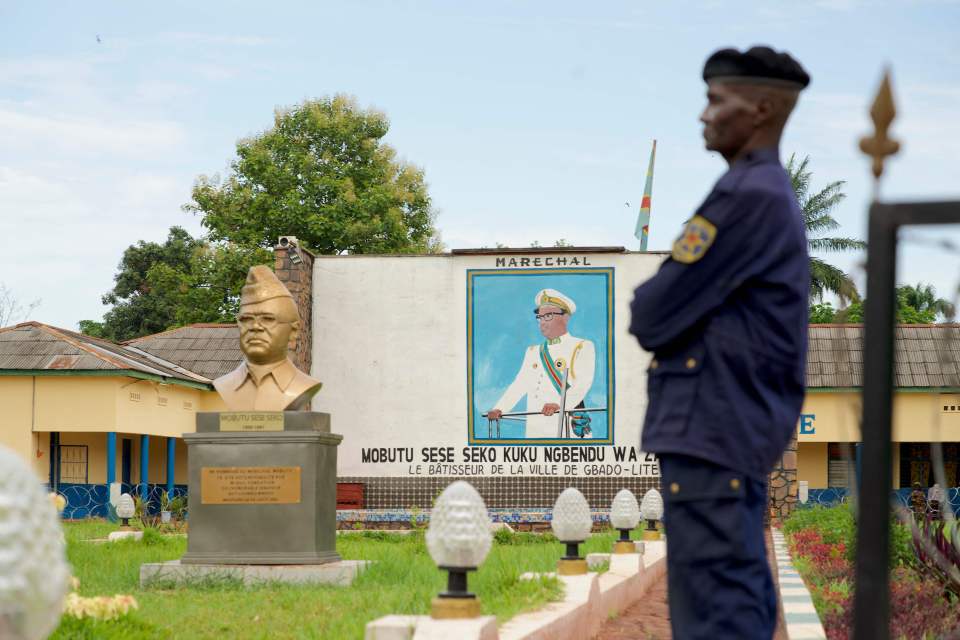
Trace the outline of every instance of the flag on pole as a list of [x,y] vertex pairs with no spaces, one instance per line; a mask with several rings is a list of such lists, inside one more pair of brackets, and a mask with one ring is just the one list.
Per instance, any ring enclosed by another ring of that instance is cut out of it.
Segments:
[[640,251],[646,252],[648,241],[653,177],[656,146],[656,140],[654,140],[650,156],[644,191],[635,231],[635,235],[640,241]]

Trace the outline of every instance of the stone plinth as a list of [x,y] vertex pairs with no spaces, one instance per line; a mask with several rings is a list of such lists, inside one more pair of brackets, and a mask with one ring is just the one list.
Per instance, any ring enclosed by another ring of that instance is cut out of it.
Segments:
[[110,532],[107,539],[110,542],[127,539],[138,540],[142,540],[143,536],[143,531],[127,530],[121,530]]
[[271,565],[320,564],[340,561],[336,549],[336,452],[342,436],[330,433],[330,415],[316,412],[243,412],[243,419],[231,420],[236,414],[207,412],[197,414],[197,433],[184,434],[189,460],[190,529],[187,552],[181,560],[182,564],[207,565],[267,564]]
[[485,616],[467,619],[436,620],[428,616],[390,615],[368,623],[365,630],[364,640],[498,640],[496,616]]
[[155,586],[186,586],[209,583],[224,580],[239,580],[245,585],[276,582],[298,584],[327,584],[339,586],[349,586],[359,572],[371,562],[358,560],[346,560],[324,564],[274,565],[200,564],[185,564],[178,560],[166,562],[142,564],[140,568],[140,588]]

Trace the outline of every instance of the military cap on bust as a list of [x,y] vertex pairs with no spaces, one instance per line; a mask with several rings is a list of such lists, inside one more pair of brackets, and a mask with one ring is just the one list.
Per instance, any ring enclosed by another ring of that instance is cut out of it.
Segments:
[[755,46],[744,52],[730,48],[718,50],[709,57],[704,65],[703,76],[704,81],[724,81],[768,84],[801,90],[810,84],[810,76],[797,61],[785,52],[777,52],[766,46]]
[[250,268],[245,284],[242,288],[240,304],[244,305],[260,303],[271,299],[283,297],[292,299],[292,295],[276,276],[270,268],[264,265],[258,265]]

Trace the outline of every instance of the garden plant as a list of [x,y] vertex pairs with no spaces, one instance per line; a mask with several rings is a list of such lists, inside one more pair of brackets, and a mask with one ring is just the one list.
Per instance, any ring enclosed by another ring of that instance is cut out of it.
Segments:
[[[850,637],[853,617],[854,569],[856,527],[853,512],[848,504],[831,507],[817,507],[797,510],[786,522],[783,527],[795,564],[809,590],[827,636],[831,640],[845,640]],[[960,605],[955,588],[941,573],[931,570],[927,561],[918,556],[919,542],[909,526],[894,521],[891,525],[890,586],[891,638],[908,640],[947,637],[960,633]],[[943,527],[932,527],[941,532]],[[960,559],[960,553],[953,560]]]

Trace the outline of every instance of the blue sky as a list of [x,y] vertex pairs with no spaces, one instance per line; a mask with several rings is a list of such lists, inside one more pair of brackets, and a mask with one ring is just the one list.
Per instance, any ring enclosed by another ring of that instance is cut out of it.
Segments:
[[[703,105],[702,62],[714,48],[763,42],[791,51],[814,76],[789,127],[782,151],[811,155],[816,184],[845,178],[848,200],[836,211],[844,235],[863,236],[870,190],[867,160],[856,150],[856,140],[871,128],[866,113],[885,63],[892,66],[900,116],[892,129],[905,148],[889,165],[882,193],[888,199],[960,197],[956,160],[960,137],[960,3],[944,1],[866,2],[856,0],[705,2],[498,2],[468,3],[172,2],[2,2],[0,14],[0,279],[20,300],[43,299],[32,318],[70,329],[83,318],[99,318],[123,248],[138,240],[162,240],[174,223],[199,233],[199,219],[181,211],[197,175],[225,172],[237,139],[269,128],[274,108],[333,93],[348,93],[386,113],[393,124],[386,141],[425,171],[447,247],[548,244],[560,238],[579,244],[638,246],[632,235],[651,139],[659,140],[649,248],[664,250],[724,168],[722,160],[703,151],[697,117]],[[943,295],[955,290],[960,259],[919,246],[905,250],[901,279],[932,281]],[[835,262],[858,275],[863,256],[838,256]]]

